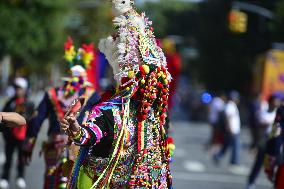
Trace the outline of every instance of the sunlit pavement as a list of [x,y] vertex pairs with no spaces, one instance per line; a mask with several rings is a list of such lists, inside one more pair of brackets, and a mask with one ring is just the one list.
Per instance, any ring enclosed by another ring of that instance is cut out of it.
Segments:
[[[39,157],[41,144],[47,138],[45,134],[47,129],[47,122],[43,125],[46,127],[43,127],[42,131],[39,135],[39,139],[37,142],[35,150],[33,154],[32,162],[30,166],[26,168],[26,173],[27,189],[42,189],[43,187],[44,164],[42,156],[41,158]],[[15,172],[16,168],[16,154],[14,154],[14,161],[13,165],[14,165],[13,169],[11,171],[10,185],[10,189],[16,189],[14,181],[15,181],[15,176],[16,176]],[[0,140],[0,160],[1,174],[2,172],[3,165],[5,158],[3,144],[3,138],[1,135]]]
[[[176,148],[174,160],[172,164],[172,171],[174,179],[173,182],[174,188],[183,189],[201,189],[205,188],[216,189],[244,189],[248,174],[254,157],[244,148],[242,149],[241,156],[241,165],[236,168],[229,167],[229,152],[218,167],[213,162],[210,155],[203,149],[209,135],[209,130],[206,124],[186,122],[174,122],[172,125],[172,134],[175,139]],[[265,178],[264,174],[262,173],[257,181],[256,189],[266,189],[270,188],[270,183]],[[242,140],[243,146],[248,143],[249,140],[247,131],[243,128],[242,135]]]
[[[175,189],[206,189],[204,188],[213,189],[244,189],[246,179],[252,160],[252,156],[248,154],[247,150],[243,149],[241,159],[242,165],[239,169],[230,170],[228,166],[228,156],[223,160],[219,166],[215,166],[212,162],[209,154],[205,152],[203,146],[207,139],[209,132],[208,126],[206,124],[186,122],[174,122],[172,125],[173,134],[177,148],[175,152],[175,161],[172,165],[172,170],[174,179],[173,182]],[[43,159],[39,158],[40,144],[46,137],[43,133],[46,129],[45,127],[40,134],[41,139],[38,143],[35,151],[33,155],[33,162],[27,169],[27,176],[28,189],[42,189],[43,177],[44,168]],[[263,174],[258,180],[256,189],[268,189],[270,185],[266,180]],[[247,143],[248,139],[246,131],[243,131],[242,143]],[[3,153],[3,147],[1,147],[0,160],[0,164],[3,165],[4,156]],[[14,176],[12,176],[10,180],[14,181]],[[11,189],[15,189],[13,182]],[[1,146],[3,145],[2,138],[1,139]],[[12,175],[14,175],[14,169]]]

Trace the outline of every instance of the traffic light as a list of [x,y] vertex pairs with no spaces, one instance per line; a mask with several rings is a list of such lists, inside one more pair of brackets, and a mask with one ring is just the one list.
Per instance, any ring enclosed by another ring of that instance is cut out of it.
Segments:
[[236,33],[245,33],[247,30],[247,22],[248,18],[247,14],[241,11],[237,10],[231,10],[229,14],[229,28],[231,32]]

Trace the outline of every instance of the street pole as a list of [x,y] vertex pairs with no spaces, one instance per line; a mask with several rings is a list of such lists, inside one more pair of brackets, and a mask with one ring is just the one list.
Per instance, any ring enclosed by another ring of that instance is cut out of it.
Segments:
[[274,20],[276,16],[275,16],[273,12],[265,8],[254,4],[237,1],[234,1],[232,4],[232,8],[234,9],[246,11],[254,13],[260,15],[269,19]]

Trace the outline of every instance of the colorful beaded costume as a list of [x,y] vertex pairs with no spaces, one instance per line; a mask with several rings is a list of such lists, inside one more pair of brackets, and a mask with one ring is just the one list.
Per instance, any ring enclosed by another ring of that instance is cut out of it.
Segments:
[[82,111],[78,117],[78,122],[82,123],[86,115],[85,114],[90,107],[99,100],[99,96],[89,84],[86,77],[86,73],[85,69],[92,60],[93,58],[93,45],[85,45],[76,52],[72,41],[70,37],[65,44],[65,58],[70,66],[71,78],[64,78],[64,85],[61,87],[49,89],[45,94],[38,107],[36,116],[28,122],[28,129],[24,147],[24,153],[27,155],[31,155],[33,151],[37,137],[45,119],[49,119],[48,140],[43,143],[42,148],[42,152],[45,162],[44,189],[66,189],[67,185],[67,178],[63,173],[63,166],[66,161],[72,158],[70,151],[64,149],[68,141],[68,136],[61,132],[60,127],[60,122],[68,110],[70,103],[79,97],[84,98],[86,103]]
[[[169,167],[170,156],[167,143],[167,135],[164,127],[167,114],[167,107],[169,83],[171,77],[166,68],[166,60],[161,48],[157,45],[150,22],[145,16],[145,14],[140,15],[132,8],[115,19],[115,24],[118,29],[118,33],[101,41],[99,47],[106,57],[114,69],[115,78],[119,84],[115,95],[108,99],[103,101],[92,108],[86,124],[82,125],[78,134],[74,139],[75,144],[82,146],[81,150],[69,181],[68,189],[87,189],[110,188],[114,189],[129,188],[172,188],[171,179],[171,175]],[[118,2],[113,1],[114,4]]]

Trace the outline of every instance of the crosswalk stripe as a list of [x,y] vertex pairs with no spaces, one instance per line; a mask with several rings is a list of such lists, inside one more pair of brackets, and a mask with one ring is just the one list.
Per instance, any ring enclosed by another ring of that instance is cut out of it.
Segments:
[[5,161],[5,156],[4,152],[0,152],[0,165],[3,165]]
[[195,161],[185,161],[184,163],[184,167],[187,171],[194,172],[204,172],[206,171],[205,164],[204,166],[201,162]]

